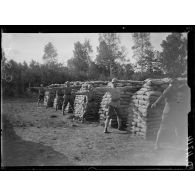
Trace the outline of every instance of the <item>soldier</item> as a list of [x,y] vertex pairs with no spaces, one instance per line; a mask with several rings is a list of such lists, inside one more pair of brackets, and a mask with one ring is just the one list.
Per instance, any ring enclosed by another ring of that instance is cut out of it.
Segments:
[[120,101],[120,96],[121,92],[132,88],[130,87],[126,87],[118,88],[116,87],[117,81],[116,77],[115,79],[114,77],[112,80],[112,87],[110,88],[106,88],[106,90],[110,93],[111,97],[111,100],[109,104],[108,102],[108,110],[105,123],[104,133],[109,133],[108,130],[108,126],[111,118],[112,119],[116,114],[118,126],[118,130],[122,130],[121,120],[120,111],[119,113]]
[[43,86],[43,83],[42,85],[41,83],[40,88],[37,89],[39,89],[39,93],[38,98],[37,106],[39,106],[39,103],[44,101],[44,98],[45,90]]
[[73,111],[74,107],[74,103],[72,91],[72,87],[70,87],[70,83],[68,80],[66,83],[66,87],[64,89],[64,99],[62,107],[62,112],[63,116],[65,114],[64,112],[67,105],[69,103]]
[[58,89],[56,91],[56,105],[55,110],[57,111],[58,110],[60,105],[62,106],[63,99],[62,94],[62,90]]
[[160,147],[160,139],[162,132],[166,129],[173,130],[171,131],[175,130],[177,137],[179,132],[179,136],[184,138],[185,140],[184,136],[181,136],[181,134],[186,135],[187,129],[187,113],[189,109],[189,90],[187,84],[181,85],[179,85],[179,83],[176,79],[172,79],[171,83],[169,85],[164,91],[160,97],[151,105],[151,108],[155,108],[160,101],[165,101],[165,106],[163,111],[161,124],[157,134],[157,136],[155,144],[155,149],[159,149]]

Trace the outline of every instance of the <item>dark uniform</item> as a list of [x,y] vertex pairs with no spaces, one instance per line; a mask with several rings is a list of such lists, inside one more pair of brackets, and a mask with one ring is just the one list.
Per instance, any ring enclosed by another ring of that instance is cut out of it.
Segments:
[[62,107],[62,111],[64,115],[64,111],[68,103],[69,103],[72,109],[74,109],[74,99],[72,93],[72,88],[70,87],[66,87],[64,91],[64,99]]
[[62,108],[63,101],[64,100],[63,95],[63,94],[62,90],[58,89],[56,92],[56,98],[57,100],[56,105],[56,109],[55,107],[56,111],[57,111],[57,110]]
[[44,101],[44,96],[45,92],[44,87],[40,87],[39,90],[38,103],[42,101]]

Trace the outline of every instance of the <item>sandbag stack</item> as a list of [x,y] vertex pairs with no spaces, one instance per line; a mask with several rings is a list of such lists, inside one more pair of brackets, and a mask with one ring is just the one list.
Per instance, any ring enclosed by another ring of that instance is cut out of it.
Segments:
[[88,103],[86,109],[87,109],[86,114],[86,120],[90,120],[97,121],[99,120],[99,111],[101,102],[103,97],[106,92],[106,89],[102,87],[102,88],[100,87],[95,89],[94,90],[94,101]]
[[90,102],[86,104],[87,99],[86,95],[76,95],[75,100],[74,108],[75,108],[74,114],[76,118],[81,119],[83,118],[83,113],[84,115],[85,110],[84,106],[86,105],[86,114],[85,119],[89,121],[97,121],[99,118],[99,109],[102,98],[105,93],[105,89],[100,87],[104,87],[106,86],[108,82],[106,81],[88,81],[83,84],[79,92],[86,92],[88,84],[92,85],[94,89],[93,96],[94,96],[93,101]]
[[[71,87],[78,88],[79,90],[84,82],[78,81],[72,81],[74,82],[69,82]],[[62,87],[66,87],[66,84],[52,84],[47,87],[49,88],[53,88]]]
[[44,105],[47,107],[53,107],[53,105],[55,97],[56,91],[53,89],[49,89],[45,91],[44,101]]
[[[131,100],[131,96],[138,90],[140,89],[143,83],[142,81],[121,80],[118,80],[117,83],[117,87],[121,88],[121,92],[120,103],[119,111],[122,121],[122,127],[125,128],[127,127],[128,117],[128,108]],[[110,93],[109,92],[105,92],[107,93],[103,96],[99,112],[100,114],[100,123],[103,124],[104,124],[106,118],[106,114],[108,111],[108,106],[107,106],[111,99]],[[117,121],[116,117],[111,120],[111,126],[116,128],[117,126]],[[123,87],[125,87],[127,86],[130,88],[127,90],[123,91]],[[112,83],[108,83],[108,87],[111,87]]]
[[[44,105],[48,107],[52,107],[56,108],[56,104],[58,104],[58,109],[62,109],[63,98],[63,87],[66,87],[66,84],[52,84],[46,87],[49,88],[46,90],[45,95],[44,101]],[[81,87],[83,83],[84,82],[76,81],[74,82],[70,82],[70,87],[74,88],[73,89],[73,93],[75,91],[78,91]],[[68,104],[66,108],[66,111],[70,113],[73,112],[73,111],[70,105]],[[62,89],[59,89],[59,87],[62,88]],[[55,94],[58,93],[57,95]]]
[[87,90],[87,87],[89,84],[93,86],[93,88],[102,87],[104,87],[110,82],[106,81],[87,81],[83,83],[81,87],[81,91]]
[[157,132],[159,128],[165,103],[164,101],[159,102],[158,106],[157,107],[152,109],[151,106],[160,96],[165,89],[166,88],[167,88],[169,83],[169,79],[165,78],[166,79],[149,79],[145,80],[145,83],[140,90],[135,93],[132,97],[132,100],[129,107],[128,126],[129,124],[128,129],[135,134],[143,137],[149,139],[155,139],[156,137]]
[[54,101],[54,108],[57,110],[61,110],[62,109],[63,99],[64,101],[63,95],[64,97],[63,90],[58,90],[56,93],[56,95]]

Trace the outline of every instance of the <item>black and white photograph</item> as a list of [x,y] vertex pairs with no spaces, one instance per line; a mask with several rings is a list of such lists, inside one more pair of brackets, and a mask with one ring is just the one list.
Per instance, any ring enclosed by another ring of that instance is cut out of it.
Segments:
[[191,89],[189,75],[189,30],[175,31],[160,31],[136,30],[122,31],[125,27],[120,30],[97,30],[97,25],[94,31],[53,32],[10,32],[5,29],[1,30],[1,51],[2,55],[1,62],[1,126],[2,130],[1,137],[1,168],[5,169],[10,167],[23,168],[33,167],[43,169],[47,167],[57,169],[61,167],[73,170],[77,168],[82,170],[86,167],[96,170],[100,167],[110,169],[127,167],[131,169],[145,169],[152,167],[183,167],[187,169],[194,164],[188,159],[192,154],[189,149],[193,142],[193,137],[190,133]]

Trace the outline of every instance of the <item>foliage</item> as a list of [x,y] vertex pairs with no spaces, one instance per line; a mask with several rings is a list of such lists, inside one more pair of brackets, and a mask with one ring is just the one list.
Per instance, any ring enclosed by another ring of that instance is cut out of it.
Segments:
[[98,66],[99,72],[101,74],[103,74],[108,77],[118,77],[117,72],[118,69],[121,63],[123,63],[125,60],[125,49],[120,46],[120,40],[119,36],[115,33],[104,33],[99,35],[99,46],[97,49],[98,54],[97,54],[96,58],[96,62]]
[[92,48],[90,44],[89,40],[85,40],[85,41],[83,44],[79,42],[77,42],[74,44],[73,57],[67,61],[67,65],[70,70],[75,74],[76,78],[81,78],[81,80],[87,79],[89,72],[89,68],[92,62],[91,58],[90,57],[90,53],[92,52]]
[[184,72],[186,70],[187,66],[187,61],[186,57],[187,53],[187,41],[185,37],[180,33],[172,33],[172,34],[167,36],[166,40],[163,40],[161,44],[163,50],[161,54],[162,58],[162,66],[164,70],[168,73],[173,76],[177,76]]
[[132,37],[134,42],[134,46],[132,47],[134,55],[132,56],[135,58],[137,66],[137,68],[140,68],[141,72],[143,72],[148,71],[153,72],[153,63],[152,63],[154,60],[154,53],[153,48],[150,41],[150,33],[133,33]]
[[43,59],[45,63],[51,63],[56,62],[56,60],[58,53],[57,55],[57,50],[55,49],[53,44],[50,42],[47,44],[46,44],[44,48],[44,52]]
[[[1,69],[2,73],[2,83],[3,95],[8,96],[21,95],[25,94],[29,86],[40,86],[41,82],[45,86],[57,83],[63,83],[67,81],[106,80],[111,80],[113,76],[123,80],[144,80],[148,78],[161,78],[169,76],[177,75],[185,71],[187,66],[186,53],[186,38],[183,37],[181,33],[173,33],[166,38],[162,43],[162,52],[154,51],[150,42],[149,33],[134,33],[134,40],[135,44],[133,48],[134,52],[134,57],[137,59],[136,64],[133,64],[129,61],[127,61],[126,56],[125,49],[120,46],[120,37],[115,33],[105,33],[99,35],[99,45],[97,49],[97,55],[95,60],[93,61],[91,57],[92,52],[92,48],[89,40],[85,40],[84,43],[77,42],[74,44],[73,57],[69,59],[66,67],[57,61],[57,52],[53,45],[49,43],[45,46],[44,62],[42,64],[33,60],[29,63],[25,62],[21,63],[11,60],[6,59],[4,51],[2,51]],[[141,66],[143,71],[135,72],[135,65]]]

